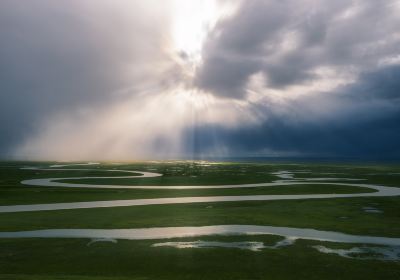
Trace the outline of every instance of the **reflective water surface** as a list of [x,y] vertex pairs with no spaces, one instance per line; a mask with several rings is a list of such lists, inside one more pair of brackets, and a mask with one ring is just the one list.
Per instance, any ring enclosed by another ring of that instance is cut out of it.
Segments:
[[[101,171],[134,173],[136,175],[131,176],[95,177],[57,178],[33,179],[20,181],[22,184],[36,186],[68,187],[79,188],[112,188],[123,189],[127,188],[134,189],[213,189],[236,188],[247,188],[277,186],[287,186],[307,184],[353,186],[371,188],[377,192],[367,193],[337,194],[314,194],[292,195],[258,195],[236,196],[184,197],[144,199],[101,201],[83,202],[22,205],[0,206],[0,213],[13,212],[42,211],[90,208],[132,206],[186,203],[217,202],[238,201],[256,201],[309,199],[334,198],[364,197],[381,196],[396,196],[400,195],[400,188],[368,184],[355,183],[331,182],[327,183],[322,181],[353,181],[361,179],[345,178],[311,178],[293,179],[293,172],[283,171],[273,173],[279,178],[284,179],[266,183],[227,185],[179,186],[132,186],[110,185],[101,185],[79,184],[55,182],[56,180],[73,179],[82,179],[93,178],[97,179],[106,178],[146,178],[162,176],[162,174],[150,172],[119,170],[113,169]],[[73,170],[75,169],[45,168],[28,167],[24,169],[47,170]]]
[[371,236],[353,235],[336,232],[326,231],[311,229],[283,227],[248,225],[215,225],[211,226],[189,227],[162,227],[129,229],[55,229],[28,231],[10,232],[0,232],[0,238],[95,238],[101,238],[124,239],[135,240],[158,239],[192,237],[211,235],[276,235],[286,237],[292,240],[301,239],[324,241],[348,243],[359,243],[383,245],[400,246],[400,238],[379,237]]
[[253,251],[260,251],[267,248],[270,249],[276,249],[294,244],[296,239],[290,238],[286,238],[280,241],[279,241],[274,245],[266,245],[262,242],[251,241],[235,242],[206,241],[199,240],[195,241],[184,241],[168,242],[156,243],[151,246],[153,247],[171,247],[180,249],[193,248],[232,248],[243,249]]
[[[247,225],[214,225],[212,226],[190,227],[162,227],[131,229],[55,229],[12,232],[0,232],[0,238],[90,238],[88,245],[98,242],[111,242],[116,243],[118,239],[138,240],[179,238],[212,235],[277,235],[285,238],[274,245],[265,245],[261,242],[247,241],[242,242],[196,241],[172,241],[156,243],[152,247],[199,248],[214,248],[218,247],[246,249],[253,251],[259,251],[263,249],[275,249],[285,246],[290,246],[298,239],[334,242],[382,245],[391,247],[354,247],[350,249],[332,249],[322,246],[313,246],[322,253],[336,254],[343,257],[355,257],[364,259],[373,258],[385,260],[398,260],[400,255],[400,238],[352,235],[336,232],[299,228]],[[250,184],[225,185],[183,186],[136,186],[102,185],[63,183],[56,181],[65,179],[110,178],[146,178],[162,176],[162,174],[150,172],[118,170],[113,169],[102,171],[135,173],[129,176],[61,178],[55,178],[24,180],[21,184],[36,186],[100,188],[106,188],[165,189],[251,188],[256,187],[285,186],[306,184],[353,186],[370,188],[377,191],[370,193],[334,194],[273,195],[223,196],[162,198],[64,203],[25,205],[0,206],[0,213],[11,212],[37,211],[71,209],[147,205],[185,203],[236,201],[310,199],[331,198],[386,196],[400,196],[400,188],[350,182],[360,179],[336,178],[310,178],[294,179],[294,172],[282,171],[272,173],[280,179],[273,182]],[[59,164],[46,169],[40,168],[25,168],[39,170],[94,170],[92,169],[61,169],[67,164]],[[382,213],[379,209],[372,207],[363,207],[364,211],[371,213]],[[308,171],[299,171],[299,173],[308,173]],[[89,163],[88,165],[93,165],[98,163]]]
[[313,248],[317,249],[319,252],[329,254],[335,254],[345,258],[364,259],[373,259],[389,261],[396,261],[400,260],[400,246],[382,247],[370,247],[366,246],[360,247],[355,247],[348,249],[334,249],[328,248],[324,246],[319,245],[317,246],[313,246]]

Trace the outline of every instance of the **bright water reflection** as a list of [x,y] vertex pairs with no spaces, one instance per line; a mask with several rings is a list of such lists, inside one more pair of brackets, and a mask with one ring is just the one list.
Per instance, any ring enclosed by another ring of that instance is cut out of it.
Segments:
[[400,246],[400,238],[378,237],[371,236],[353,235],[336,232],[326,231],[311,229],[283,227],[248,225],[214,225],[212,226],[188,227],[162,227],[129,229],[55,229],[28,231],[10,232],[0,232],[0,238],[101,238],[124,239],[135,240],[158,239],[174,238],[193,237],[211,235],[276,235],[285,237],[293,240],[300,239],[347,243],[361,243],[381,245]]

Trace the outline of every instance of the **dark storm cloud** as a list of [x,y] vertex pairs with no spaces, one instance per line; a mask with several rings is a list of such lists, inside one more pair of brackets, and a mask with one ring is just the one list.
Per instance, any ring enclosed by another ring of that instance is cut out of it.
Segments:
[[[228,128],[223,126],[200,125],[187,131],[187,137],[198,139],[187,147],[201,154],[212,154],[222,150],[224,154],[274,155],[278,154],[344,156],[400,156],[400,60],[400,37],[398,31],[400,24],[399,1],[289,1],[244,1],[236,14],[229,18],[219,22],[209,37],[203,51],[204,62],[198,70],[195,82],[199,87],[212,92],[217,96],[246,100],[246,92],[250,78],[254,74],[263,74],[265,81],[264,100],[250,105],[248,110],[263,116],[259,123]],[[288,98],[283,102],[268,98],[268,89],[279,90],[283,97],[297,92],[290,87],[302,85],[306,86],[324,79],[324,74],[318,73],[319,69],[327,69],[336,73],[347,73],[353,82],[326,90],[309,87],[309,91],[295,98]],[[219,148],[222,142],[225,149]]]
[[277,111],[273,104],[267,105],[255,105],[254,110],[263,111],[267,116],[266,121],[256,125],[238,127],[229,129],[222,126],[200,126],[187,130],[187,139],[198,139],[186,148],[190,150],[195,150],[196,154],[214,155],[218,156],[218,148],[220,143],[224,143],[226,150],[236,152],[227,154],[262,155],[300,155],[335,156],[400,157],[400,66],[390,66],[363,74],[355,83],[340,88],[333,92],[326,92],[313,94],[303,99],[286,104],[287,110],[283,115]]
[[[400,138],[400,133],[398,127],[400,120],[400,111],[395,114],[390,115],[371,121],[358,123],[357,125],[344,123],[334,123],[316,124],[302,123],[302,125],[291,123],[286,123],[279,120],[274,120],[267,122],[260,126],[243,128],[238,130],[229,130],[222,128],[218,130],[217,137],[229,147],[230,155],[240,154],[245,155],[269,156],[279,155],[328,156],[333,157],[362,156],[375,158],[382,157],[400,157],[400,152],[398,145]],[[201,128],[197,133],[203,141],[196,141],[202,144],[196,147],[196,151],[199,155],[203,153],[207,155],[214,154],[218,156],[213,149],[209,150],[215,143],[211,140],[215,138],[215,134],[212,138],[206,132],[215,128]],[[210,146],[206,147],[207,142]]]
[[370,71],[363,73],[360,77],[359,82],[353,85],[348,86],[345,92],[349,94],[353,98],[356,100],[381,100],[391,102],[400,102],[400,65],[393,65],[381,69],[377,71]]
[[397,32],[400,20],[398,7],[394,7],[397,1],[273,1],[256,0],[254,1],[243,1],[236,14],[225,20],[219,22],[210,34],[203,50],[203,64],[198,70],[195,84],[201,88],[208,90],[219,96],[238,98],[245,96],[246,84],[252,74],[261,73],[266,77],[266,86],[272,88],[285,88],[289,86],[307,83],[319,79],[315,72],[322,67],[328,67],[339,71],[348,70],[360,72],[373,69],[382,58],[397,55],[400,50],[399,37]]
[[164,15],[151,10],[139,1],[94,1],[90,0],[78,1],[61,1],[41,0],[25,1],[3,0],[0,5],[0,155],[4,155],[51,116],[64,110],[73,114],[81,108],[88,109],[109,104],[121,97],[117,90],[142,84],[145,79],[156,72],[153,68],[160,69],[166,65],[166,57],[159,47],[163,45],[163,29],[168,23]]

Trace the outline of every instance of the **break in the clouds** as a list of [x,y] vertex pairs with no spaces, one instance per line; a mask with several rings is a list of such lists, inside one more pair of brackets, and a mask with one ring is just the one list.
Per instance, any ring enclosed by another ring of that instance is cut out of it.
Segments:
[[212,0],[198,1],[176,0],[161,1],[97,0],[64,1],[38,0],[27,1],[3,0],[0,5],[0,154],[4,157],[43,159],[128,159],[202,156],[272,155],[371,156],[400,156],[400,31],[400,1],[289,1],[242,1]]

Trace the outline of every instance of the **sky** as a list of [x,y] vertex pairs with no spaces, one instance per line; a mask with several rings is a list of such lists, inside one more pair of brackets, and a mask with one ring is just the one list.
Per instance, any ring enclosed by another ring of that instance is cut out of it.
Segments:
[[390,0],[201,0],[72,0],[64,1],[42,0],[1,0],[0,5],[0,158],[47,160],[118,160],[258,156],[375,157],[400,157],[400,1]]

